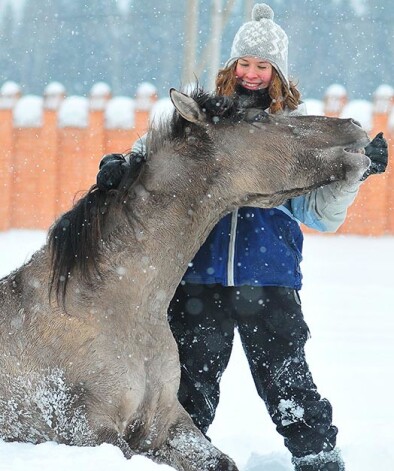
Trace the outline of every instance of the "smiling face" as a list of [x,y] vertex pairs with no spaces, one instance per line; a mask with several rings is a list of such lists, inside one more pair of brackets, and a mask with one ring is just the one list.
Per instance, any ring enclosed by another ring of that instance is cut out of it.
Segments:
[[239,59],[235,71],[238,84],[249,90],[256,90],[266,88],[268,87],[272,78],[273,67],[270,63],[259,58],[247,56]]

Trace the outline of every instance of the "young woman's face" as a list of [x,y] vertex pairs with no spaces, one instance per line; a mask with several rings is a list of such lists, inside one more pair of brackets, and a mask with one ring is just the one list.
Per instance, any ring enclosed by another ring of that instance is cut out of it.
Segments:
[[256,90],[266,88],[268,87],[272,78],[272,65],[268,62],[255,57],[248,57],[239,58],[235,71],[237,79],[237,81],[240,85],[249,90]]

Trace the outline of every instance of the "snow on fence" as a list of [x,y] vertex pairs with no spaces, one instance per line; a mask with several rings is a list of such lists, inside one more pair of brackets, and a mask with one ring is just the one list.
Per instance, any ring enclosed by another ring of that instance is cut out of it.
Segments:
[[[42,96],[22,95],[21,86],[8,80],[0,89],[0,183],[2,191],[0,207],[0,231],[14,228],[47,229],[58,215],[70,208],[73,202],[94,183],[101,155],[107,153],[127,151],[135,140],[145,132],[150,121],[156,122],[171,112],[172,106],[168,98],[157,99],[156,87],[144,81],[138,88],[135,97],[113,97],[109,86],[101,81],[92,87],[89,97],[67,96],[64,86],[57,82],[49,83]],[[377,88],[371,101],[359,100],[348,101],[346,89],[336,83],[328,88],[322,100],[312,99],[306,101],[308,113],[333,117],[351,117],[359,121],[372,138],[378,131],[383,131],[390,142],[390,155],[394,145],[394,89],[388,85],[382,85]],[[349,211],[347,220],[338,232],[365,235],[394,234],[394,172],[389,168],[385,175],[368,179],[362,186],[358,198]]]

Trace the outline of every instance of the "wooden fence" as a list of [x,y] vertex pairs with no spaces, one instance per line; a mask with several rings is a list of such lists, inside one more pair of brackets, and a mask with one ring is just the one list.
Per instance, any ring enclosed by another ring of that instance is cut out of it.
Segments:
[[[115,128],[107,123],[106,111],[112,99],[109,88],[95,87],[86,102],[86,123],[73,125],[60,123],[59,116],[66,99],[64,90],[60,87],[48,87],[43,95],[40,119],[34,124],[19,123],[16,117],[17,106],[23,98],[20,93],[20,89],[7,83],[1,88],[0,101],[0,185],[1,190],[0,211],[0,231],[14,228],[37,229],[47,229],[58,215],[70,208],[73,202],[95,182],[99,161],[104,153],[125,152],[137,138],[145,132],[153,106],[157,106],[157,97],[153,87],[141,87],[133,101],[133,121],[130,125]],[[370,178],[363,184],[356,201],[350,209],[345,223],[338,232],[347,234],[374,235],[394,234],[394,173],[390,168],[385,175]],[[394,143],[394,130],[390,119],[394,94],[391,88],[386,86],[384,92],[377,90],[371,103],[370,125],[368,130],[371,137],[381,130],[389,140],[391,156]],[[340,116],[347,104],[346,93],[339,93],[337,88],[328,91],[322,101],[322,112],[329,116]],[[311,230],[304,228],[307,233]]]

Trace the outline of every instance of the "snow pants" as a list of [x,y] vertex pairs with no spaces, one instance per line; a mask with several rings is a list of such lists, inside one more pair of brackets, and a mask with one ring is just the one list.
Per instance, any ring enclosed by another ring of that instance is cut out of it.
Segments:
[[337,429],[332,423],[332,409],[328,400],[321,398],[314,383],[305,358],[304,346],[309,335],[309,330],[304,320],[297,290],[280,287],[225,287],[221,285],[200,285],[187,283],[179,285],[169,308],[169,323],[178,345],[181,365],[181,380],[179,392],[179,400],[200,430],[205,434],[214,418],[220,395],[219,386],[221,377],[228,364],[232,348],[235,327],[238,330],[258,394],[264,401],[277,430],[284,438],[285,445],[295,458],[330,450],[335,448]]

